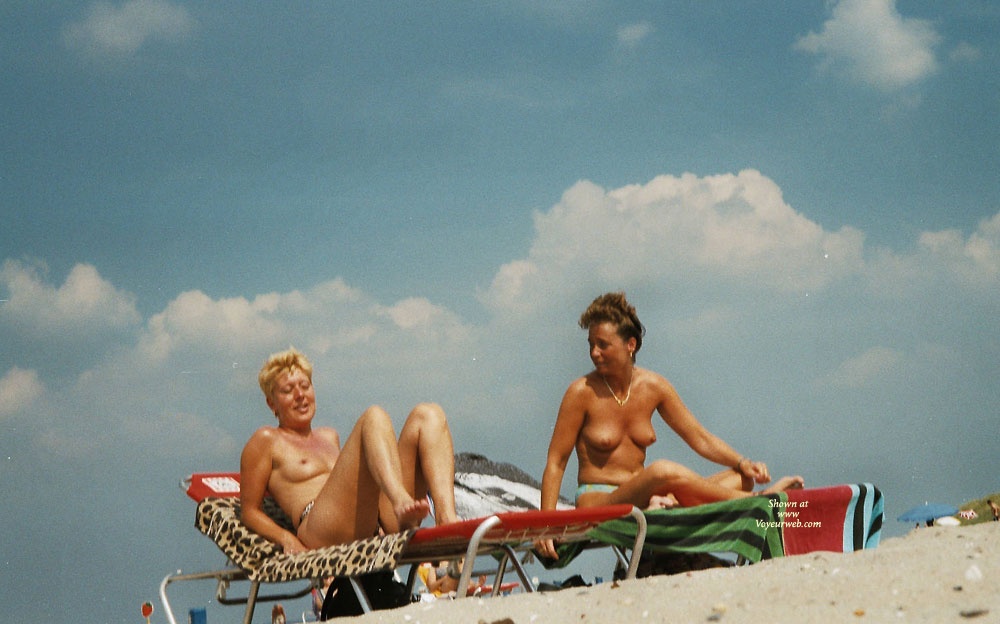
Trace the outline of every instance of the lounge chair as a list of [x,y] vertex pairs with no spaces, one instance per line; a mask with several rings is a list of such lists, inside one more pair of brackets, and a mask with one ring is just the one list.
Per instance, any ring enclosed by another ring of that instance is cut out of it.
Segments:
[[[800,554],[820,550],[844,552],[877,546],[883,521],[883,497],[878,488],[868,483],[791,490],[780,494],[692,507],[647,512],[648,532],[645,542],[647,551],[675,553],[733,553],[740,562],[750,563],[773,557]],[[540,483],[516,466],[471,453],[461,453],[456,456],[456,502],[466,510],[465,517],[503,509],[536,509],[540,499]],[[635,534],[635,525],[623,520],[608,523],[592,531],[601,541],[630,545]],[[562,557],[556,562],[545,562],[550,567],[561,567],[572,560],[572,556]],[[580,550],[588,545],[582,541],[564,547],[565,551]],[[559,508],[573,508],[570,500],[560,500]]]
[[[243,623],[250,624],[256,602],[290,599],[308,594],[320,579],[332,577],[347,577],[364,611],[371,611],[371,605],[357,577],[369,573],[396,569],[401,565],[412,564],[407,585],[412,592],[417,565],[425,561],[464,558],[469,563],[482,554],[495,554],[500,558],[493,593],[500,591],[507,565],[514,567],[526,592],[534,589],[516,556],[516,550],[529,549],[534,540],[551,538],[566,542],[589,540],[588,531],[607,520],[629,516],[634,519],[633,539],[629,542],[633,555],[629,564],[628,578],[634,578],[645,534],[645,516],[630,504],[575,510],[502,512],[445,526],[415,529],[291,555],[282,553],[280,547],[249,530],[239,519],[239,475],[234,473],[195,474],[181,483],[190,497],[198,501],[195,524],[200,531],[213,540],[228,558],[230,565],[218,570],[185,574],[179,571],[164,578],[160,586],[160,597],[169,623],[177,624],[167,596],[167,585],[181,581],[213,579],[217,582],[216,600],[222,604],[246,604]],[[303,590],[260,597],[259,590],[262,583],[282,583],[302,580],[310,582]],[[270,498],[265,498],[265,511],[280,524],[290,529],[291,522]],[[248,596],[233,599],[226,595],[231,582],[243,580],[250,582]],[[470,584],[474,566],[464,565],[456,595],[464,597]]]

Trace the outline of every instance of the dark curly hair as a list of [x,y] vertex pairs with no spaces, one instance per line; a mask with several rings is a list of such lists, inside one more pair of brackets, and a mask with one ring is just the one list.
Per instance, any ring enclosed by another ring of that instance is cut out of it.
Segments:
[[609,322],[616,326],[618,335],[626,341],[630,338],[636,338],[636,347],[633,353],[633,359],[641,347],[645,329],[637,316],[635,308],[627,300],[624,292],[615,292],[602,294],[592,302],[580,317],[579,324],[582,329],[589,329],[592,325],[605,322]]

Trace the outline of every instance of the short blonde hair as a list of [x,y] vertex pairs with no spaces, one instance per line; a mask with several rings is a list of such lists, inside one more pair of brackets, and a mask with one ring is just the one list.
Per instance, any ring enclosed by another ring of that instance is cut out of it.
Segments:
[[266,398],[271,399],[277,379],[281,374],[286,372],[290,373],[296,370],[300,370],[312,381],[312,366],[306,356],[291,346],[289,349],[270,355],[267,359],[259,372],[258,379],[260,387]]

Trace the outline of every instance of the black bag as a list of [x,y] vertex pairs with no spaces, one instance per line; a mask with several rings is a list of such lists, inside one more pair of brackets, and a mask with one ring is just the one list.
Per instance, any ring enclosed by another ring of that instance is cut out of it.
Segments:
[[[367,595],[373,610],[391,609],[409,604],[412,600],[405,584],[395,581],[392,571],[382,571],[358,576],[357,579]],[[330,585],[323,603],[320,620],[323,621],[337,617],[362,615],[364,611],[348,578],[339,576]]]
[[577,587],[590,587],[590,584],[585,582],[581,575],[577,574],[568,578],[561,582],[553,583],[540,583],[537,589],[540,592],[555,591]]

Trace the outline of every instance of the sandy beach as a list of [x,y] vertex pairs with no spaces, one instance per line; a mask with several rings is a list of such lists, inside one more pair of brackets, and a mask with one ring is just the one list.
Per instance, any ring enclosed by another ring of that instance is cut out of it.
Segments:
[[821,552],[761,562],[752,566],[714,569],[548,593],[516,594],[508,597],[419,603],[397,610],[378,612],[344,621],[425,624],[505,624],[605,622],[784,622],[807,623],[847,622],[1000,622],[1000,523],[990,522],[968,527],[936,527],[915,529],[905,536],[886,540],[876,549],[846,554]]

